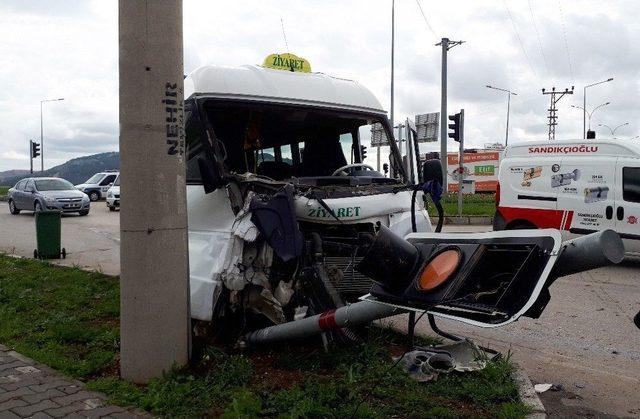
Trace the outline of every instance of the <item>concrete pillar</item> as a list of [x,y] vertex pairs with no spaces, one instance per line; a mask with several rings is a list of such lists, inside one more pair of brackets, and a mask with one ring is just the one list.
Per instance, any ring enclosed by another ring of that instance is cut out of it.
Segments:
[[143,383],[176,365],[184,365],[188,360],[189,338],[189,298],[183,114],[183,55],[182,0],[119,0],[120,147],[122,204],[120,213],[121,245],[121,374],[124,379],[139,383]]

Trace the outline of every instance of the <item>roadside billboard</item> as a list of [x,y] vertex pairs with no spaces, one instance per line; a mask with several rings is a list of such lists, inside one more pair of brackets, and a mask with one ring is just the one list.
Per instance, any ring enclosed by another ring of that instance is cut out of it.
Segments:
[[[498,177],[498,173],[500,162],[501,152],[497,151],[478,151],[476,152],[465,152],[464,156],[463,165],[464,169],[462,175],[462,180],[472,181],[475,185],[475,192],[495,192],[497,187]],[[448,192],[456,192],[458,189],[458,181],[460,177],[459,162],[458,153],[449,153],[447,157],[448,177]]]

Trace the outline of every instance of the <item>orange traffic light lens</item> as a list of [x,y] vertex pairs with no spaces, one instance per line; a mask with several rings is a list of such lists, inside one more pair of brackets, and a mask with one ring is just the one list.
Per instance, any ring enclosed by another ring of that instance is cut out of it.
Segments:
[[430,291],[436,288],[448,280],[452,273],[455,271],[459,264],[461,258],[459,249],[449,249],[440,253],[430,261],[423,271],[418,282],[418,288],[422,291]]

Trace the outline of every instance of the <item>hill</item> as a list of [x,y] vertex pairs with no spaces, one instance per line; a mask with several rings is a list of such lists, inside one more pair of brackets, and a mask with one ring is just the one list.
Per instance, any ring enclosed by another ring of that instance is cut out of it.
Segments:
[[0,172],[0,185],[5,185],[4,181],[2,180],[7,179],[21,176],[25,176],[29,174],[29,170],[7,170],[9,171]]
[[[70,160],[60,165],[44,171],[44,173],[37,172],[32,175],[37,177],[44,176],[60,177],[67,180],[74,184],[79,184],[90,178],[94,174],[101,171],[113,169],[119,169],[119,152],[108,152],[76,158]],[[0,185],[8,185],[13,186],[17,181],[30,176],[29,171],[22,170],[18,171],[14,171],[0,172]]]

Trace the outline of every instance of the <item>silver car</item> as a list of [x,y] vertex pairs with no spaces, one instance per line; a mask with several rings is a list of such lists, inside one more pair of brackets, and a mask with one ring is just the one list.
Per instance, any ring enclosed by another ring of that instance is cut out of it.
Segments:
[[90,199],[86,194],[76,189],[73,184],[64,179],[51,177],[29,178],[21,180],[12,188],[8,192],[8,201],[11,214],[18,214],[23,210],[38,212],[48,210],[59,210],[65,213],[77,213],[82,216],[87,215],[90,210]]

